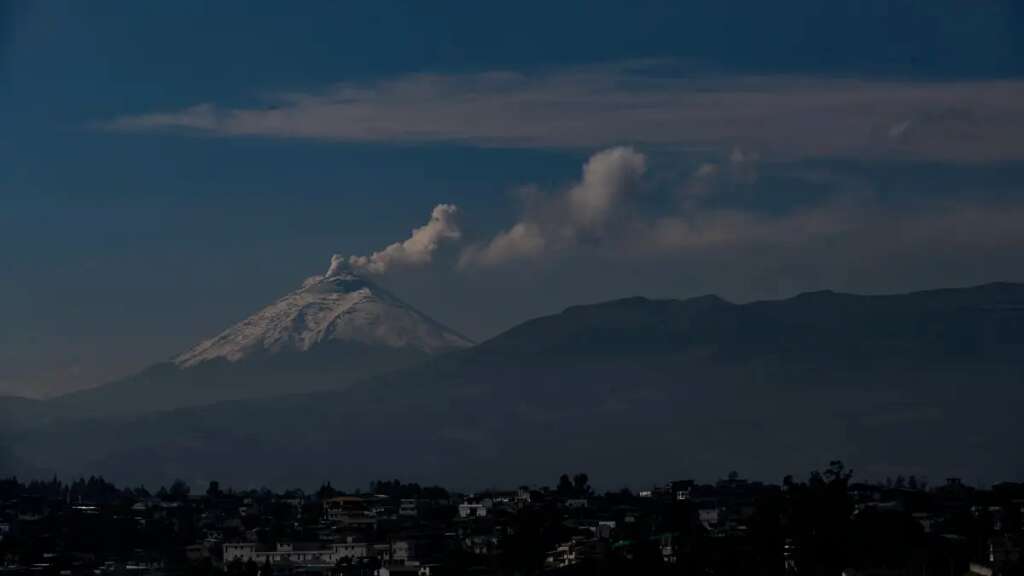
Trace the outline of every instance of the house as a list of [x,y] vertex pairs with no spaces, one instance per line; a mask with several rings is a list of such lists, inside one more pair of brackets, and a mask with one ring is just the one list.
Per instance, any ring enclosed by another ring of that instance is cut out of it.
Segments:
[[414,556],[415,547],[412,541],[405,540],[392,541],[389,548],[389,557],[393,562],[405,564],[409,562]]
[[365,498],[357,496],[340,496],[322,500],[321,504],[322,510],[322,515],[325,520],[334,521],[339,517],[349,515],[356,513],[368,513],[371,509],[370,502]]
[[595,552],[595,541],[586,539],[575,537],[568,541],[560,544],[555,549],[548,552],[545,559],[545,567],[551,569],[564,568],[578,563],[585,559],[593,556]]
[[495,554],[498,549],[498,538],[492,533],[480,533],[463,536],[462,543],[464,549],[474,554],[485,556]]
[[710,529],[718,525],[720,520],[720,511],[716,506],[711,508],[702,508],[698,510],[698,518],[702,525]]
[[481,518],[487,516],[488,508],[484,504],[478,503],[461,503],[458,508],[458,513],[460,518]]
[[574,564],[578,561],[576,553],[576,548],[574,542],[570,541],[565,543],[560,544],[553,550],[548,553],[545,560],[545,567],[550,568],[562,568],[570,566]]
[[565,507],[569,509],[583,509],[588,507],[588,500],[585,498],[572,498],[565,501]]
[[680,480],[678,481],[673,481],[670,485],[670,487],[675,496],[676,500],[681,501],[685,501],[689,500],[692,492],[696,486],[696,482],[693,480]]
[[399,506],[399,516],[408,517],[416,517],[418,514],[418,499],[402,499]]
[[530,503],[532,499],[531,492],[528,487],[522,487],[517,490],[516,494],[515,499],[516,504],[522,506]]
[[610,539],[612,532],[616,527],[616,521],[598,521],[593,530],[596,537],[600,539]]
[[675,564],[677,561],[677,548],[678,544],[676,535],[670,532],[659,534],[658,539],[659,548],[662,555],[663,562],[667,564]]

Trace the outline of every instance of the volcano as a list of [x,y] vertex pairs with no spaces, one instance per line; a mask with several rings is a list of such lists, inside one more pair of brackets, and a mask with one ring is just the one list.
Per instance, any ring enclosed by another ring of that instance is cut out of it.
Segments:
[[213,337],[164,362],[152,366],[135,375],[99,387],[70,394],[52,400],[60,416],[77,418],[118,415],[128,415],[249,398],[283,395],[331,389],[341,389],[361,379],[412,365],[437,354],[472,346],[471,340],[427,316],[365,276],[333,264],[326,274],[310,277],[297,289]]

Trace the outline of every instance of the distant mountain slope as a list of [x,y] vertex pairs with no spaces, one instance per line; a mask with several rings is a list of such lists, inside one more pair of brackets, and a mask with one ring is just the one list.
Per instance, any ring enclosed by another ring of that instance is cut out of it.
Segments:
[[46,411],[45,403],[39,400],[13,396],[0,396],[0,434],[36,424],[45,417]]
[[441,352],[471,345],[469,340],[436,322],[363,277],[347,271],[340,271],[329,277],[313,277],[302,288],[289,294],[211,339],[205,341],[175,358],[174,364],[183,368],[192,367],[207,361],[222,359],[234,362],[253,356],[274,354],[286,351],[304,351],[327,342],[359,343],[367,346],[414,350],[425,353]]
[[137,415],[144,412],[247,398],[289,394],[344,387],[375,373],[393,370],[423,361],[433,354],[470,346],[470,340],[426,316],[366,278],[342,269],[331,274],[308,279],[303,286],[212,338],[202,342],[168,362],[155,365],[138,374],[107,385],[62,396],[46,403],[52,418],[82,418],[116,415]]
[[439,356],[420,366],[372,378],[349,389],[271,399],[234,402],[145,416],[128,423],[65,423],[18,435],[13,443],[19,457],[38,468],[67,473],[100,473],[129,482],[156,482],[181,477],[200,482],[215,478],[237,485],[315,485],[328,477],[339,485],[361,486],[374,477],[399,477],[469,487],[549,481],[565,470],[585,470],[606,486],[692,476],[707,478],[731,469],[769,480],[813,468],[840,457],[868,478],[912,473],[938,479],[952,474],[974,481],[1024,479],[1018,443],[1024,432],[1019,412],[1024,394],[1024,285],[997,284],[885,297],[816,292],[785,300],[736,305],[711,296],[676,302],[637,298],[570,308],[560,314],[529,321],[475,347]]
[[734,305],[712,295],[681,301],[631,298],[594,305],[571,307],[561,314],[537,319],[510,330],[476,347],[475,354],[525,355],[546,354],[592,354],[606,349],[616,354],[697,353],[710,354],[723,361],[758,356],[801,361],[834,361],[837,354],[848,356],[863,352],[896,354],[909,361],[911,355],[940,355],[943,361],[962,355],[1012,355],[1020,351],[1020,323],[1024,317],[1024,284],[991,284],[972,288],[918,292],[904,295],[864,296],[823,291],[803,294],[790,299]]

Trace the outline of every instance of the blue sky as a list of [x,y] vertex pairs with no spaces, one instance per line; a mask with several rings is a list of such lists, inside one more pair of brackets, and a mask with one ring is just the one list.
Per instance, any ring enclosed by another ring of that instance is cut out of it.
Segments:
[[470,2],[276,3],[0,2],[0,144],[0,393],[46,395],[103,382],[165,358],[237,320],[325,268],[332,253],[367,255],[407,238],[441,202],[458,205],[461,238],[441,246],[428,263],[390,268],[379,280],[415,305],[474,338],[486,338],[517,322],[578,303],[631,295],[683,298],[712,291],[737,300],[778,297],[820,288],[879,292],[1024,279],[1019,262],[1024,211],[1024,13],[1013,1],[805,2],[547,2],[494,5]]

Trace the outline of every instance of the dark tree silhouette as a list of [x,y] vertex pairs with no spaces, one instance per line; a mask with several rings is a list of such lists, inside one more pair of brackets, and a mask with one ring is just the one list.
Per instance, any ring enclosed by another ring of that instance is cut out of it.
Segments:
[[185,500],[189,495],[191,491],[189,485],[184,480],[176,479],[167,491],[168,498],[175,501]]
[[592,490],[589,484],[589,476],[585,473],[579,473],[573,476],[573,490],[576,496],[585,496],[591,494]]
[[209,484],[206,493],[207,497],[216,498],[221,496],[221,490],[218,481],[212,480]]
[[568,474],[562,474],[557,485],[556,490],[557,493],[562,496],[568,496],[572,494],[574,488],[571,480]]
[[845,548],[853,506],[848,491],[848,485],[853,473],[845,468],[841,461],[832,461],[826,470],[811,472],[807,484],[798,484],[787,478],[786,490],[790,500],[789,523],[788,529],[797,547],[797,562],[800,574],[815,574],[837,576],[841,574],[846,562],[846,552]]

